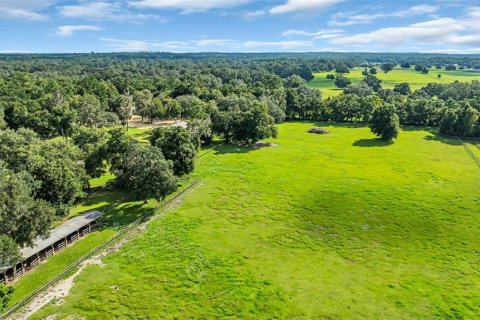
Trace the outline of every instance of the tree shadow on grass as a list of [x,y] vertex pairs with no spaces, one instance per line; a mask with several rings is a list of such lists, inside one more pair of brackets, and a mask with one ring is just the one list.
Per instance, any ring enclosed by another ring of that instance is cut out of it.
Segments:
[[386,141],[379,138],[375,138],[371,139],[362,139],[356,140],[353,144],[353,146],[362,147],[385,147],[390,145],[393,144],[393,141]]
[[154,211],[152,208],[145,205],[141,202],[134,202],[125,205],[121,205],[105,213],[103,217],[102,216],[102,221],[111,223],[115,223],[116,226],[121,226],[126,225],[136,220],[145,215],[148,216],[153,215]]
[[250,145],[245,146],[230,144],[228,145],[223,145],[215,149],[215,155],[227,154],[234,153],[247,153],[255,150],[258,149]]
[[438,141],[449,145],[458,146],[462,144],[457,138],[451,137],[445,137],[435,133],[432,133],[431,131],[430,135],[425,136],[423,139],[430,141]]
[[350,123],[344,122],[346,123],[328,122],[315,121],[313,122],[314,126],[322,127],[326,127],[331,126],[339,128],[363,128],[367,125],[363,123]]

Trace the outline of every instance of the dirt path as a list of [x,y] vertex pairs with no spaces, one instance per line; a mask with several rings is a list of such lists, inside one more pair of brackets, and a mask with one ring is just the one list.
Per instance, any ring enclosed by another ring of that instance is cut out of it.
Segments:
[[[60,281],[35,298],[23,308],[11,316],[6,319],[25,320],[52,301],[57,300],[58,305],[59,304],[63,303],[63,298],[67,296],[71,288],[73,287],[75,278],[89,265],[95,265],[104,266],[102,259],[106,255],[117,251],[127,242],[145,230],[148,223],[164,215],[162,214],[157,214],[150,219],[131,230],[119,241],[99,254],[84,261],[79,265],[79,269],[72,275],[65,279]],[[196,188],[195,186],[166,206],[161,210],[164,212],[171,210],[179,205],[186,194],[193,192]]]
[[23,309],[21,314],[16,314],[12,315],[9,319],[26,320],[37,311],[50,302],[54,300],[59,300],[65,297],[69,292],[71,288],[74,284],[74,280],[76,276],[77,276],[89,265],[97,264],[98,265],[103,266],[103,262],[101,261],[101,257],[100,255],[84,261],[80,266],[78,270],[72,275],[66,279],[62,280],[37,297],[33,300]]
[[179,126],[186,127],[187,123],[185,121],[163,120],[155,120],[152,124],[148,121],[144,122],[142,122],[141,117],[137,115],[134,115],[129,121],[129,127],[131,128],[135,128],[152,129],[165,126]]

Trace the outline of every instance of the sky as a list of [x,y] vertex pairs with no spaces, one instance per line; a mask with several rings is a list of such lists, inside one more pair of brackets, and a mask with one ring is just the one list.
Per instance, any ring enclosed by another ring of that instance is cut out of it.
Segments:
[[480,53],[480,0],[285,0],[98,0],[0,0],[0,53],[30,53],[148,51],[189,52],[317,52],[333,51],[364,52],[424,52],[447,53]]

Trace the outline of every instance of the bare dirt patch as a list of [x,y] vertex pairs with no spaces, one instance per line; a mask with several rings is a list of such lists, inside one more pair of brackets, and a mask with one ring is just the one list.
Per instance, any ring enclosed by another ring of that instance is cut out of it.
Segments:
[[185,121],[175,120],[155,120],[151,123],[146,119],[145,118],[142,122],[141,116],[135,115],[129,121],[129,128],[133,128],[152,129],[160,127],[177,126],[187,127],[187,123]]

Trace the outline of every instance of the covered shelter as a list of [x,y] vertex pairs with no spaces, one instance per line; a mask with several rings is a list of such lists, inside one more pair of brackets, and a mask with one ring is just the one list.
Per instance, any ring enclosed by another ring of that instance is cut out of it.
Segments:
[[78,215],[66,221],[62,224],[52,229],[48,238],[37,238],[31,247],[25,247],[21,249],[22,262],[21,260],[14,266],[7,267],[0,271],[0,282],[7,283],[22,275],[28,270],[34,267],[47,258],[63,248],[74,242],[80,238],[88,234],[99,225],[97,221],[103,214],[103,212],[92,210]]

